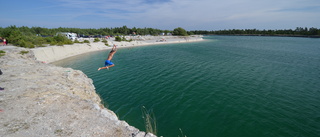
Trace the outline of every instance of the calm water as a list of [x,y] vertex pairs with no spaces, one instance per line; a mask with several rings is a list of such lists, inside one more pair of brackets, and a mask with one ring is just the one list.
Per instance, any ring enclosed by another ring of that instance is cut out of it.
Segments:
[[57,65],[81,70],[93,79],[96,89],[110,109],[118,115],[120,119],[125,121],[141,130],[145,130],[142,116],[141,107],[144,106],[155,113],[158,129],[158,136],[173,137],[181,136],[180,128],[187,137],[294,137],[320,137],[320,39],[277,37],[223,36],[214,36],[204,38],[208,41],[192,43],[160,45],[119,49],[112,61],[117,65],[109,70],[97,71],[97,68],[102,66],[109,51],[102,51],[80,55],[54,63]]

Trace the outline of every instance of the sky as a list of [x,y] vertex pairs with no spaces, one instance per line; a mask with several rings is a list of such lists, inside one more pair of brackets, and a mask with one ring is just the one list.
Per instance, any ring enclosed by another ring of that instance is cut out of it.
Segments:
[[1,16],[0,23],[0,27],[7,27],[12,25],[21,26],[35,27],[56,28],[60,27],[79,28],[110,28],[126,26],[129,28],[152,28],[166,30],[172,30],[178,27],[181,27],[187,30],[210,30],[239,29],[257,29],[261,30],[266,29],[294,29],[297,27],[320,28],[320,0],[29,0],[1,0],[1,6],[0,10]]

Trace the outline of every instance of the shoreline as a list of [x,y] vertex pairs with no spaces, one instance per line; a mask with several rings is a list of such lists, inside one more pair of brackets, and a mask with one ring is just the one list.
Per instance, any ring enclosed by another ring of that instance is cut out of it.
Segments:
[[276,35],[261,34],[208,34],[208,36],[258,36],[273,37],[294,37],[309,38],[320,38],[320,36],[318,35],[283,35],[277,34],[279,35],[274,34]]
[[[192,42],[203,41],[203,39],[201,35],[196,35],[192,36],[189,36],[185,37],[181,36],[144,36],[136,37],[130,42],[124,42],[126,41],[118,42],[113,39],[115,38],[107,39],[109,46],[104,45],[106,44],[100,41],[98,42],[93,42],[94,38],[84,38],[80,40],[88,40],[91,42],[89,43],[76,43],[72,45],[54,46],[42,47],[36,48],[31,50],[35,56],[35,59],[44,63],[50,63],[64,59],[70,57],[81,54],[95,51],[111,49],[114,44],[118,46],[118,48],[131,47],[145,46],[154,45],[164,44],[181,43],[187,43]],[[131,38],[131,36],[126,36],[127,40]],[[160,40],[164,40],[165,41],[160,41]]]
[[[0,87],[5,89],[0,91],[0,136],[6,137],[13,136],[23,136],[27,137],[44,136],[117,136],[140,137],[155,137],[155,135],[140,130],[119,119],[115,113],[102,105],[100,96],[96,92],[93,80],[87,77],[82,71],[56,66],[49,63],[69,57],[89,52],[108,49],[112,48],[100,43],[95,43],[90,46],[85,44],[61,46],[53,46],[33,49],[29,49],[11,46],[0,48],[0,50],[5,51],[0,58],[0,68],[3,73],[0,77]],[[201,41],[203,37],[199,37],[193,40],[182,38],[177,38],[167,39],[167,42],[154,42],[154,38],[143,42],[136,41],[130,45],[120,45],[119,48],[131,47],[149,45],[175,43]],[[115,43],[107,43],[111,44],[128,44],[123,42]]]

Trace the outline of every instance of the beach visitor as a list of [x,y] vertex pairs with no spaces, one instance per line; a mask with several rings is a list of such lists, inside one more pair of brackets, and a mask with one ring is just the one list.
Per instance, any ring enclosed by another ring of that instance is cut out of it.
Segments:
[[98,71],[102,69],[110,69],[108,68],[113,67],[116,65],[110,61],[112,60],[114,54],[115,54],[117,50],[116,45],[114,45],[108,56],[108,57],[105,62],[105,66],[104,67],[100,67],[98,70]]
[[7,45],[6,39],[4,37],[3,42],[4,43],[2,44]]
[[[0,75],[2,75],[3,74],[0,68]],[[0,87],[0,90],[4,90],[4,88]]]
[[[2,75],[2,72],[0,68],[0,75]],[[4,90],[4,88],[0,87],[0,90]],[[0,108],[0,112],[3,112],[2,108],[1,110]]]

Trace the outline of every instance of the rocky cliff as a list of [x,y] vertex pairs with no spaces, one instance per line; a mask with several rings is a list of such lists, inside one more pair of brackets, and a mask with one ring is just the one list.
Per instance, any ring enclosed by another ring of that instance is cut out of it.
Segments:
[[29,49],[17,48],[5,49],[5,56],[0,57],[0,68],[3,73],[0,77],[0,86],[5,89],[0,91],[0,136],[5,137],[32,137],[55,136],[77,136],[92,137],[96,136],[111,137],[141,137],[145,136],[150,137],[155,136],[141,131],[129,125],[124,121],[120,121],[113,112],[103,107],[100,103],[100,97],[96,94],[94,86],[91,79],[86,76],[83,72],[69,68],[63,68],[48,64],[35,60],[35,57]]

